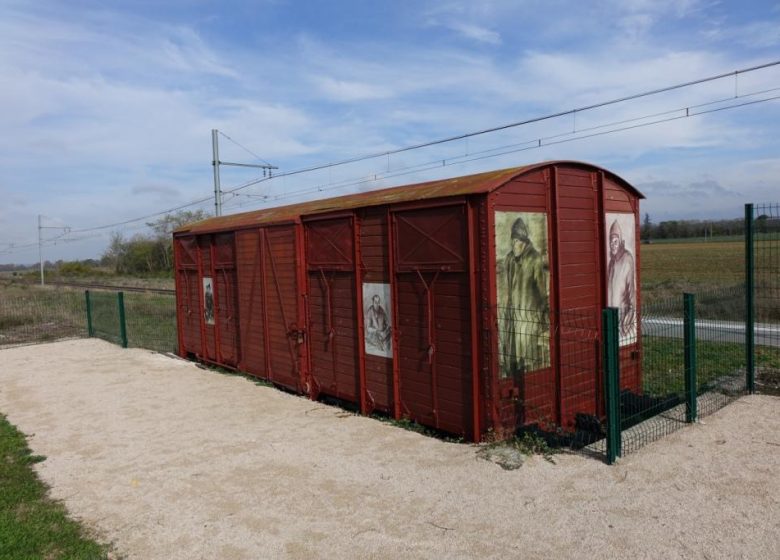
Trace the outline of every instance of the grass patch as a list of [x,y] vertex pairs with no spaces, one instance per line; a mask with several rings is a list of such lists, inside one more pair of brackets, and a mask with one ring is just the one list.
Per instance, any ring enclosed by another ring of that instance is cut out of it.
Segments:
[[[683,340],[678,338],[648,336],[643,338],[643,393],[650,395],[684,394],[684,379],[684,355]],[[744,375],[746,365],[745,346],[740,343],[705,341],[698,340],[696,345],[697,351],[697,380],[700,392],[727,376]],[[780,369],[780,347],[756,346],[756,363],[771,369]]]
[[38,478],[32,468],[33,464],[43,461],[45,457],[32,455],[23,435],[0,414],[0,559],[93,559],[108,558],[108,548],[87,537],[84,529],[76,522],[68,518],[64,506],[48,497],[46,487]]
[[9,345],[29,344],[62,338],[86,335],[85,305],[83,293],[64,290],[46,289],[0,281],[0,346]]

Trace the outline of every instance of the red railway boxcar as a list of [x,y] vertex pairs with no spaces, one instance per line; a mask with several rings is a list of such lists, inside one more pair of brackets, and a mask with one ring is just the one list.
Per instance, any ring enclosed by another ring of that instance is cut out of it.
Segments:
[[584,162],[556,161],[209,219],[181,228],[174,233],[179,351],[182,356],[242,371],[315,399],[324,394],[357,404],[363,414],[380,411],[479,442],[488,433],[503,437],[528,424],[572,432],[580,418],[603,417],[599,311],[608,305],[620,309],[621,377],[624,389],[640,391],[639,201],[643,195],[616,174]]

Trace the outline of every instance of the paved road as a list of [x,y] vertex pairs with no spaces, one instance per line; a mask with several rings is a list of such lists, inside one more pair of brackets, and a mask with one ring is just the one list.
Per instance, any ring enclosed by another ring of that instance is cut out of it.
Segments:
[[[705,320],[696,320],[697,340],[704,340],[743,343],[745,339],[745,325],[736,322]],[[676,318],[642,318],[642,334],[657,336],[666,336],[678,338],[683,338],[683,320]],[[756,324],[754,328],[755,344],[760,345],[780,347],[780,325],[772,324]]]

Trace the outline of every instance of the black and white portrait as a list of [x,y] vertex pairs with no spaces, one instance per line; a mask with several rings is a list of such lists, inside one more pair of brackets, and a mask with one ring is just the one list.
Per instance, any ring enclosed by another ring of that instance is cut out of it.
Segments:
[[203,300],[204,320],[207,325],[214,325],[214,299],[212,278],[208,277],[203,277]]
[[392,358],[392,332],[390,298],[390,284],[374,283],[363,283],[363,290],[364,330],[365,350],[366,354],[388,358]]
[[495,212],[496,276],[499,338],[498,336],[499,369],[503,378],[548,367],[550,363],[549,279],[547,254],[548,250],[547,217],[545,213],[518,212]]
[[634,253],[635,249],[635,237],[636,227],[634,214],[608,213],[606,217],[607,267],[607,284],[608,306],[617,308],[619,315],[619,337],[621,346],[636,342],[637,331],[636,294],[636,273]]

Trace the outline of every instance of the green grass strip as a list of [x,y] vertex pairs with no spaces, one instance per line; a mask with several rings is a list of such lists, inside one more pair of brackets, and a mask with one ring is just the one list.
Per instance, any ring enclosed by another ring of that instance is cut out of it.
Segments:
[[0,413],[0,560],[35,559],[107,559],[107,547],[100,545],[87,537],[83,528],[68,517],[64,505],[49,498],[47,488],[38,478],[32,467],[35,463],[43,461],[45,457],[32,455],[24,436]]

